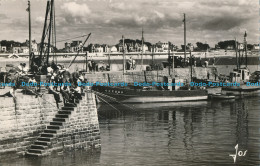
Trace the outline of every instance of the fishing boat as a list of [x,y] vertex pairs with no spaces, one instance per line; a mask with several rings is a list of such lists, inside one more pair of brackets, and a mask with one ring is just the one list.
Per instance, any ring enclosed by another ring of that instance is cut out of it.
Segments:
[[99,97],[104,98],[108,98],[112,100],[110,101],[125,103],[153,103],[160,102],[158,103],[167,102],[179,102],[196,101],[207,100],[208,98],[208,94],[206,90],[171,90],[173,91],[167,90],[163,90],[153,87],[134,87],[130,86],[124,87],[113,87],[95,86],[97,87],[93,87],[93,89]]
[[255,86],[250,83],[251,79],[250,81],[251,74],[247,66],[247,44],[246,36],[247,38],[247,34],[245,31],[244,38],[244,43],[245,61],[245,67],[241,67],[242,59],[239,54],[239,58],[237,55],[237,43],[235,40],[236,46],[236,54],[237,64],[237,68],[230,72],[230,79],[229,81],[233,83],[237,83],[241,85],[240,86],[236,86],[224,87],[222,89],[224,94],[230,94],[238,96],[251,96],[258,95],[260,91],[260,86]]

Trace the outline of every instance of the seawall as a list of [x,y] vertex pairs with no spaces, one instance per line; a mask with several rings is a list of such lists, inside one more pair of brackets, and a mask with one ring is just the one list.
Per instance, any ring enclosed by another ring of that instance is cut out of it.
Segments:
[[[8,154],[10,153],[20,155],[25,155],[39,139],[43,137],[51,123],[55,123],[55,119],[60,113],[64,107],[59,110],[56,106],[56,103],[52,94],[45,94],[41,97],[36,98],[34,95],[27,95],[17,92],[16,95],[16,99],[9,97],[1,97],[0,108],[0,158],[4,157],[4,154]],[[49,142],[46,139],[46,145],[39,155],[47,155],[55,151],[60,150],[83,148],[85,149],[90,148],[96,148],[100,147],[100,136],[97,112],[94,93],[86,92],[76,107],[72,108],[72,110],[68,110],[69,113],[67,117],[59,118],[64,120],[58,128],[53,129],[52,137]]]
[[[88,81],[92,83],[99,82],[105,83],[108,82],[114,83],[119,82],[134,83],[132,82],[164,82],[165,80],[165,76],[166,76],[170,75],[172,78],[176,78],[176,80],[190,80],[191,76],[191,69],[189,68],[174,68],[174,74],[171,70],[170,73],[168,69],[167,69],[155,71],[126,71],[125,75],[124,73],[123,75],[121,70],[121,72],[101,72],[86,74],[85,77]],[[192,70],[192,77],[196,77],[198,79],[206,79],[209,77],[210,80],[215,80],[215,75],[217,71],[218,70],[214,67],[210,67],[206,68],[202,67],[193,67]]]

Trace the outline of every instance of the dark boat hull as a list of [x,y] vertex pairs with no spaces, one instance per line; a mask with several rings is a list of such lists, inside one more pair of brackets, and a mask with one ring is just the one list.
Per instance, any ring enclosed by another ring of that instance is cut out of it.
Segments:
[[94,90],[99,94],[96,94],[101,96],[99,97],[108,97],[112,98],[117,101],[119,101],[123,103],[145,103],[166,102],[174,102],[193,101],[197,101],[206,100],[208,99],[208,95],[206,90],[185,90],[171,91],[151,90],[130,89],[120,88],[116,87],[110,88],[112,87],[96,87],[92,89]]

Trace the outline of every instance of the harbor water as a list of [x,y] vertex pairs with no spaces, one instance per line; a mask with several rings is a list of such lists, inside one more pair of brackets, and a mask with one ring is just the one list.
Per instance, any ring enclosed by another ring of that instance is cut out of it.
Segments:
[[[7,153],[5,159],[0,160],[0,165],[4,166],[8,165],[13,166],[29,166],[33,165],[42,166],[58,165],[67,166],[93,166],[119,166],[123,165],[132,166],[144,165],[155,166],[161,165],[166,166],[185,166],[218,165],[222,166],[227,165],[238,165],[253,166],[260,165],[260,95],[255,97],[226,101],[212,101],[159,104],[121,105],[111,105],[103,104],[99,105],[99,118],[101,134],[102,146],[101,150],[93,151],[80,150],[61,153],[41,158],[17,158]],[[238,149],[237,153],[236,164],[232,156],[236,154],[236,144]]]

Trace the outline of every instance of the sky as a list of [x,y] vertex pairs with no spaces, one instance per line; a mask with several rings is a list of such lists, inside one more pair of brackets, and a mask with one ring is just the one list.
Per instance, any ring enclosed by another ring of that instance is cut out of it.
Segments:
[[[212,46],[220,41],[236,39],[242,43],[244,32],[247,31],[248,43],[259,43],[259,0],[55,0],[55,8],[57,41],[68,39],[92,33],[88,43],[110,44],[111,45],[118,43],[123,34],[125,38],[136,39],[141,39],[142,27],[144,30],[144,40],[153,43],[160,42],[171,42],[176,45],[180,46],[183,42],[183,13],[186,13],[187,35],[187,43],[205,42]],[[26,12],[27,4],[27,0],[0,0],[0,40],[13,40],[22,42],[28,39],[28,12]],[[39,43],[42,33],[47,0],[31,0],[32,39],[36,39]],[[64,42],[57,42],[59,48],[64,47]],[[79,40],[84,40],[84,38],[79,38]]]

